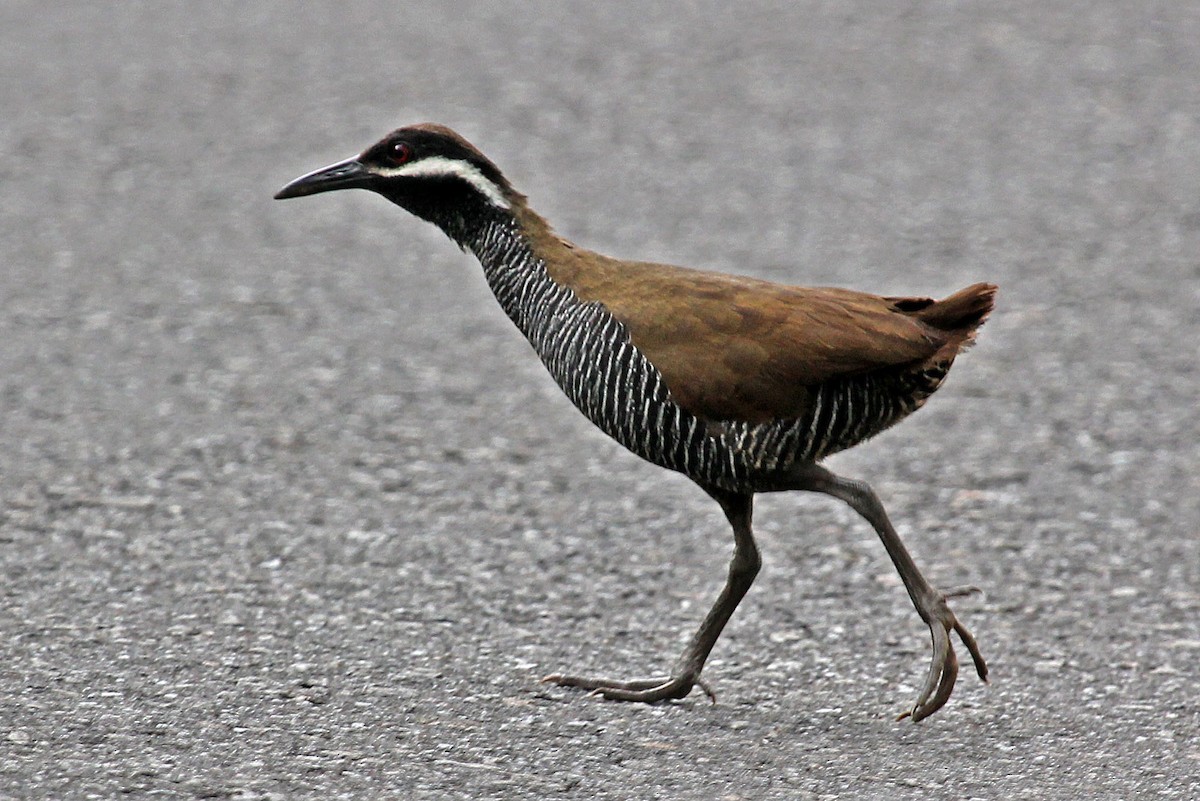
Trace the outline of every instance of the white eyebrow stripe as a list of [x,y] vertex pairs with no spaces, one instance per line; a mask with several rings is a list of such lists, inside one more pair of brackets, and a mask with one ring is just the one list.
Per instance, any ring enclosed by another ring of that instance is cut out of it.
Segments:
[[432,156],[397,167],[377,167],[374,172],[383,177],[456,177],[466,181],[482,194],[493,205],[503,209],[509,209],[510,205],[497,185],[483,175],[476,166],[464,160],[447,158],[442,156]]

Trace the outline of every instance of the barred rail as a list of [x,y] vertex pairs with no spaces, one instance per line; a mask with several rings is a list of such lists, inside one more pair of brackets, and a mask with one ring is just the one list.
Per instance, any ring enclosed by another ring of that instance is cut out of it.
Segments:
[[703,421],[674,403],[660,373],[633,344],[626,328],[598,302],[581,302],[570,289],[551,280],[544,263],[532,253],[515,220],[502,210],[489,209],[478,217],[457,217],[459,240],[479,258],[488,282],[499,303],[533,347],[565,394],[595,425],[632,452],[653,463],[681,472],[703,484],[735,491],[766,489],[796,461],[815,461],[871,437],[916,410],[937,387],[947,370],[936,368],[920,372],[902,369],[827,382],[814,389],[811,406],[802,417],[755,424],[738,421]]

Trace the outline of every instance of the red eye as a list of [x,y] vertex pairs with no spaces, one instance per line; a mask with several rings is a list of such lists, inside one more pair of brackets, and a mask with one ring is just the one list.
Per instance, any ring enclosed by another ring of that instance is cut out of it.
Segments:
[[411,159],[412,155],[412,150],[410,146],[402,142],[398,142],[391,145],[388,149],[386,155],[387,160],[392,164],[396,166],[403,165]]

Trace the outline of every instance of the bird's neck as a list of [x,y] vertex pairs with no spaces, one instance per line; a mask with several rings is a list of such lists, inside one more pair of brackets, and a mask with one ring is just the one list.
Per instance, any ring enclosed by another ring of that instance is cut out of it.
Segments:
[[410,209],[439,227],[462,248],[474,254],[481,264],[487,281],[502,308],[540,353],[542,348],[542,339],[555,308],[574,299],[569,291],[555,283],[547,271],[548,251],[565,246],[554,234],[547,222],[528,207],[523,197],[514,192],[507,196],[508,208],[503,208],[474,197],[465,203],[435,206],[426,214],[424,210]]

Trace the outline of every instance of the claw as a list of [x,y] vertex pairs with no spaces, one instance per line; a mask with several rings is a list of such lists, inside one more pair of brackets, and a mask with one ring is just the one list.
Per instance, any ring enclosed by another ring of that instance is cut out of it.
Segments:
[[956,620],[954,625],[954,629],[968,650],[971,656],[978,675],[983,682],[988,683],[988,668],[986,662],[972,633],[964,626]]
[[945,666],[949,660],[954,658],[947,631],[942,626],[931,624],[930,628],[932,637],[932,653],[930,669],[925,683],[914,705],[914,710],[918,710],[924,706],[936,689],[940,687],[940,679],[945,670]]
[[897,721],[910,717],[914,723],[928,717],[940,709],[949,699],[957,679],[959,663],[948,633],[953,630],[963,642],[971,656],[978,675],[984,682],[988,681],[988,669],[974,636],[955,616],[945,602],[948,598],[962,597],[982,592],[976,587],[960,587],[941,593],[935,608],[921,615],[929,624],[932,640],[932,652],[929,674],[912,708],[898,716]]
[[952,646],[948,646],[948,651],[944,662],[940,667],[935,665],[933,670],[940,674],[936,688],[930,699],[926,696],[920,697],[911,710],[905,712],[898,717],[897,721],[911,716],[914,723],[928,717],[940,709],[948,700],[952,692],[957,679],[958,671],[958,661]]
[[716,702],[715,694],[705,682],[687,676],[627,681],[620,681],[572,676],[561,674],[550,674],[541,681],[587,690],[591,696],[600,696],[608,700],[656,703],[661,701],[681,699],[687,696],[695,686],[699,686],[712,701]]

